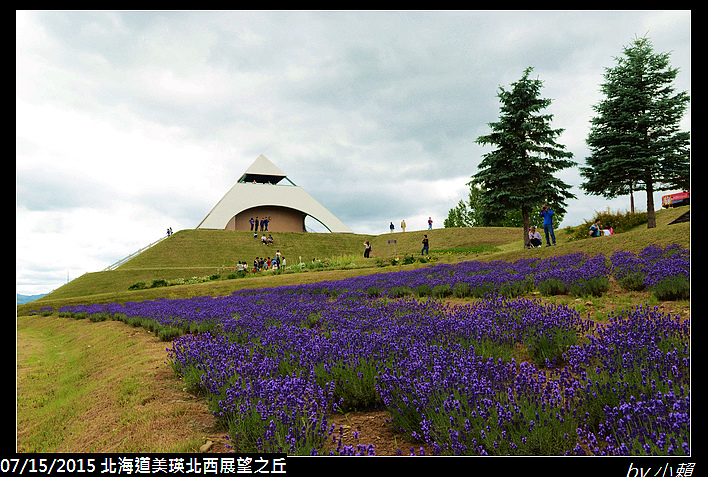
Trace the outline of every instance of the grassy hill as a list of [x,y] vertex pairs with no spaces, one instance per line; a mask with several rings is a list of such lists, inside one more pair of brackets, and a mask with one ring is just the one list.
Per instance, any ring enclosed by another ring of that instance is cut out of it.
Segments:
[[[608,237],[571,241],[572,230],[556,230],[557,246],[530,250],[523,249],[523,236],[521,228],[461,228],[426,230],[381,235],[294,233],[273,233],[275,244],[265,246],[249,232],[238,232],[222,230],[184,230],[161,242],[112,271],[87,273],[34,302],[18,306],[18,314],[44,306],[58,307],[67,304],[137,301],[162,297],[170,298],[228,294],[239,288],[275,286],[337,279],[355,275],[392,271],[391,267],[379,268],[380,261],[394,255],[394,245],[386,242],[396,240],[395,255],[420,254],[422,235],[429,235],[431,254],[438,260],[453,262],[463,260],[514,260],[531,256],[542,257],[580,252],[592,255],[600,253],[610,254],[615,250],[638,251],[650,244],[668,245],[675,242],[690,249],[690,223],[667,225],[689,209],[682,207],[657,212],[657,228],[649,230],[643,225],[627,232]],[[301,256],[304,263],[310,263],[313,258],[322,260],[350,256],[346,267],[328,268],[323,271],[311,271],[235,279],[221,279],[204,283],[137,290],[127,290],[138,281],[150,285],[153,280],[208,276],[216,274],[226,277],[240,260],[251,265],[255,257],[273,257],[278,249],[284,257],[288,267],[299,263]],[[370,259],[363,259],[363,243],[366,239],[372,243],[373,252]],[[418,263],[406,267],[425,266]]]

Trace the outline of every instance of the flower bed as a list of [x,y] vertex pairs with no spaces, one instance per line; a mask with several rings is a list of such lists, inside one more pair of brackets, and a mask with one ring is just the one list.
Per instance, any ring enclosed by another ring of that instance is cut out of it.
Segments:
[[[671,248],[647,250],[637,256],[615,255],[608,266],[604,258],[576,254],[551,258],[489,263],[469,262],[313,284],[236,292],[227,296],[60,308],[65,317],[79,312],[89,317],[99,313],[172,336],[168,356],[190,390],[207,394],[212,411],[228,430],[234,448],[241,452],[285,452],[296,455],[324,453],[324,444],[337,433],[328,420],[333,413],[357,409],[388,409],[393,427],[433,449],[434,453],[449,455],[600,455],[689,454],[690,394],[689,322],[640,307],[625,311],[599,326],[567,307],[547,304],[521,296],[552,279],[581,295],[602,288],[602,282],[627,273],[642,273],[647,287],[656,287],[653,276],[672,274],[688,279],[689,257],[685,251]],[[424,287],[442,296],[459,290],[484,297],[454,308],[439,300],[418,298]],[[340,446],[334,454],[376,453],[373,445],[365,443],[356,448]]]

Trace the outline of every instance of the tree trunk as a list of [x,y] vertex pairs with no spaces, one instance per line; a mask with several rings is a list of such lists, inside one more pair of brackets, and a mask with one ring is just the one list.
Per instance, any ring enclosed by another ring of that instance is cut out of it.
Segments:
[[523,224],[524,242],[525,248],[530,248],[530,242],[528,233],[530,228],[530,208],[525,206],[521,208]]
[[646,182],[647,202],[647,206],[648,222],[647,228],[651,229],[656,227],[656,221],[654,204],[653,193],[653,184],[651,179],[647,179]]

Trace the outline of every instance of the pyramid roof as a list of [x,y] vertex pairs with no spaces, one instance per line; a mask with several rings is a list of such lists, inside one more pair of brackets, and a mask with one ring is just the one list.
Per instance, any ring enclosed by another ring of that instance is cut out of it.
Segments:
[[247,182],[268,183],[275,184],[286,177],[286,174],[266,157],[262,153],[258,157],[244,173],[239,180],[240,183]]
[[[322,224],[331,232],[352,233],[350,229],[304,190],[293,183],[284,173],[261,153],[237,182],[215,206],[196,228],[224,229],[231,218],[243,211],[256,207],[273,206],[282,207],[296,210],[315,219]],[[290,185],[277,185],[284,178]]]

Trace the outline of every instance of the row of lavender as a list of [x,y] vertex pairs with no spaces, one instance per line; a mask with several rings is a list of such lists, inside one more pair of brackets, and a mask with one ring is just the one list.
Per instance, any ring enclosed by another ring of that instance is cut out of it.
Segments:
[[523,295],[534,289],[544,295],[573,294],[577,296],[602,295],[609,287],[609,278],[613,276],[622,287],[633,290],[649,289],[660,299],[688,299],[690,289],[690,252],[677,245],[670,245],[663,249],[657,246],[649,246],[637,254],[623,251],[613,253],[608,261],[604,255],[589,256],[583,253],[576,253],[544,259],[536,258],[522,259],[512,263],[502,261],[486,262],[472,261],[455,264],[442,264],[411,271],[371,275],[343,281],[314,283],[308,286],[298,286],[293,290],[301,292],[336,294],[340,290],[363,290],[374,296],[381,293],[397,296],[408,294],[473,296],[482,297],[489,293],[512,297]]
[[[475,262],[312,285],[244,291],[228,296],[61,308],[60,313],[110,316],[135,324],[198,331],[177,337],[168,351],[175,368],[190,386],[209,395],[213,411],[228,428],[238,451],[282,451],[291,454],[339,453],[376,453],[372,445],[328,447],[337,434],[327,419],[334,412],[382,406],[391,411],[391,425],[440,454],[548,455],[553,454],[689,454],[689,322],[640,307],[612,317],[599,329],[567,307],[546,305],[533,300],[492,295],[455,309],[435,300],[418,301],[410,297],[378,299],[379,294],[405,286],[456,284],[463,279],[473,282],[482,276],[498,285],[564,269],[563,279],[580,270],[583,277],[610,272],[600,261],[575,254],[546,261],[484,264]],[[636,260],[644,260],[646,277],[654,263],[665,261],[688,261],[687,253],[676,248],[653,249],[612,262],[612,273],[636,266]]]

